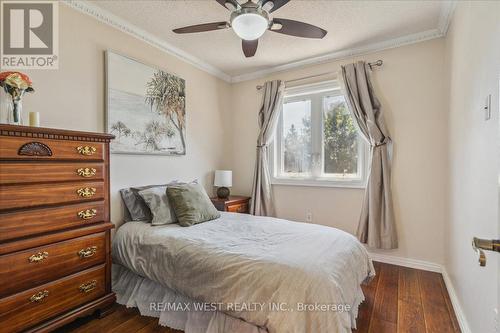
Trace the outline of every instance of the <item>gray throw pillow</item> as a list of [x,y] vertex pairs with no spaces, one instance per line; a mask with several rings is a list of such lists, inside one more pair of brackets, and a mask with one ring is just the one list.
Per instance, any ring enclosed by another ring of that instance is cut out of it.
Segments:
[[181,226],[191,226],[195,224],[204,222],[219,218],[220,214],[214,206],[203,187],[198,184],[173,184],[175,185],[168,186],[166,191],[168,200],[173,208],[177,219]]
[[[155,187],[162,187],[174,184],[181,184],[179,181],[175,180],[167,184],[157,185],[150,185],[138,187],[134,187],[122,189],[120,191],[121,196],[128,214],[124,214],[125,221],[146,221],[150,222],[152,219],[152,214],[149,208],[142,197],[138,193],[143,190]],[[197,184],[197,179],[192,182]]]
[[149,208],[152,214],[151,225],[161,225],[175,223],[177,222],[174,211],[169,203],[166,193],[166,186],[160,186],[147,189],[138,192]]
[[128,210],[128,209],[124,203],[123,202],[122,209],[123,217],[123,221],[126,222],[132,221],[132,219]]
[[129,213],[131,221],[151,221],[152,217],[148,207],[142,198],[138,194],[139,191],[159,185],[151,185],[149,186],[138,187],[132,188],[128,188],[120,190],[121,197]]
[[129,213],[131,221],[148,221],[148,222],[152,220],[152,215],[150,209],[139,194],[140,191],[147,189],[157,187],[166,186],[169,184],[164,184],[160,185],[151,185],[136,187],[127,188],[120,190],[121,197]]

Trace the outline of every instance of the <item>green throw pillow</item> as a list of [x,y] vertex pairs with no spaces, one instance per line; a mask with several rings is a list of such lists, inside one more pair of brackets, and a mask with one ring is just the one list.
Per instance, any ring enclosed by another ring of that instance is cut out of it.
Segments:
[[166,191],[168,199],[181,226],[189,226],[219,218],[220,214],[214,206],[204,189],[200,184],[181,184],[168,186]]

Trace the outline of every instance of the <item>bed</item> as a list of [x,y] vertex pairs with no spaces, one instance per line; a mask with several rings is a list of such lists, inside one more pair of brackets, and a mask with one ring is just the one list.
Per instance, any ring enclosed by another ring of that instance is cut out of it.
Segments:
[[287,332],[350,332],[354,328],[359,304],[364,300],[361,284],[376,274],[366,249],[352,235],[334,228],[267,217],[259,217],[243,214],[222,212],[220,218],[188,227],[182,227],[176,224],[156,226],[143,222],[129,222],[120,227],[115,236],[112,245],[113,267],[113,288],[121,305],[138,307],[142,315],[159,317],[159,324],[190,332],[236,332],[240,333]]

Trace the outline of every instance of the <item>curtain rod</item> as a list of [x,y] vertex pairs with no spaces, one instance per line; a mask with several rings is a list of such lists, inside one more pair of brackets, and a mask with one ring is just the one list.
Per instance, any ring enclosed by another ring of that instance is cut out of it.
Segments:
[[[338,72],[328,72],[324,73],[308,76],[295,79],[291,80],[285,81],[285,83],[290,83],[318,77],[329,75],[337,73]],[[378,61],[368,63],[369,68],[373,71],[373,67],[378,67],[383,65],[383,61],[381,60],[376,60]],[[260,90],[264,87],[261,85],[257,85],[255,89]]]

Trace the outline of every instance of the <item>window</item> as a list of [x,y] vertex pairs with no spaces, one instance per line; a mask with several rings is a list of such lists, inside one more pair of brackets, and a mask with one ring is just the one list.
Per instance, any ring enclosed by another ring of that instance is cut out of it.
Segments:
[[362,187],[365,185],[367,147],[363,138],[359,135],[356,124],[350,113],[337,81],[328,81],[323,83],[291,88],[286,90],[272,151],[271,168],[274,184]]

